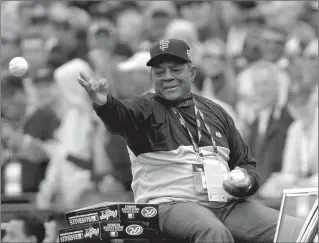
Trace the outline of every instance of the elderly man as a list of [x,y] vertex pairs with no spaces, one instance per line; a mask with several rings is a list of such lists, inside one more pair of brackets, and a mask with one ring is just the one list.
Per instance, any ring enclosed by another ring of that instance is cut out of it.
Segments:
[[[150,50],[151,58],[147,64],[151,69],[151,74],[156,94],[149,93],[131,100],[120,102],[108,93],[108,86],[106,80],[96,81],[82,73],[78,79],[79,83],[85,88],[94,103],[93,107],[97,114],[108,128],[113,132],[121,133],[126,139],[128,145],[137,157],[132,163],[133,180],[132,187],[136,203],[155,203],[160,204],[160,228],[169,235],[180,240],[184,239],[190,242],[234,242],[234,238],[255,242],[272,242],[274,237],[279,212],[244,198],[257,192],[259,185],[259,177],[256,171],[256,161],[251,156],[248,148],[243,141],[230,116],[217,104],[203,97],[191,93],[191,86],[196,74],[196,68],[191,59],[191,51],[188,45],[183,41],[175,39],[166,39],[159,42]],[[298,233],[298,222],[293,217],[288,217],[290,225],[287,235],[293,237]]]

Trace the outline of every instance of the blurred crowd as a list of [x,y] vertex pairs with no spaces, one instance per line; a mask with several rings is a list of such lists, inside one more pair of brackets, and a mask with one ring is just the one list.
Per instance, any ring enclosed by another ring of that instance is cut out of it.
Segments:
[[[261,187],[255,198],[259,200],[281,198],[282,190],[288,188],[317,187],[318,171],[318,1],[243,1],[24,1],[1,2],[1,174],[1,193],[8,196],[26,193],[35,193],[35,206],[40,209],[52,209],[61,212],[104,201],[133,201],[130,185],[132,179],[130,159],[135,159],[122,137],[109,133],[93,113],[90,101],[82,87],[75,81],[81,71],[97,79],[104,78],[110,82],[110,93],[122,100],[153,91],[149,68],[145,65],[149,57],[149,49],[156,42],[165,38],[184,39],[190,46],[194,55],[193,60],[197,67],[197,74],[193,86],[193,92],[213,100],[224,108],[233,118],[242,136],[249,146],[252,154],[257,159],[261,182]],[[27,74],[20,77],[12,76],[8,70],[9,61],[16,56],[23,56],[30,66]]]

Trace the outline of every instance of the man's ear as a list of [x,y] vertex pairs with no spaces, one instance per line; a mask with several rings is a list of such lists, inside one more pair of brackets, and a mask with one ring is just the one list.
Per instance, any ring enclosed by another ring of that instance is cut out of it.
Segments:
[[196,66],[193,64],[191,64],[190,68],[191,74],[191,79],[193,83],[194,81],[196,76],[197,70]]

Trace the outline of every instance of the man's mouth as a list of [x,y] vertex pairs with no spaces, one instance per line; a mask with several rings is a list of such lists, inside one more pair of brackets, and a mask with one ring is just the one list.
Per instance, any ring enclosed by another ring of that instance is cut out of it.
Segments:
[[175,91],[178,87],[178,85],[174,86],[172,86],[164,87],[164,90],[167,91]]

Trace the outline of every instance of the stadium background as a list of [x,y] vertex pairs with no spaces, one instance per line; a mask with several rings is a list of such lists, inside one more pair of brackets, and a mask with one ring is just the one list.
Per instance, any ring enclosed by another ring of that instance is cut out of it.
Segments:
[[[63,225],[60,214],[68,210],[104,201],[132,201],[130,161],[134,156],[127,150],[124,140],[119,136],[108,133],[92,113],[89,100],[76,82],[78,72],[83,71],[97,78],[106,78],[111,84],[111,93],[120,99],[124,99],[147,92],[153,88],[149,78],[149,69],[145,66],[150,45],[163,38],[182,38],[192,47],[194,63],[198,66],[198,73],[193,87],[194,91],[218,102],[232,115],[243,137],[251,148],[260,165],[259,169],[264,186],[255,199],[277,209],[281,198],[281,189],[317,186],[318,128],[312,121],[317,122],[318,100],[317,86],[318,72],[318,1],[157,1],[153,2],[147,1],[46,1],[42,3],[34,1],[1,1],[1,191],[2,222],[7,222],[16,212],[31,211],[43,216],[48,228],[47,242],[52,241],[57,225]],[[29,63],[29,72],[22,77],[13,77],[7,69],[11,59],[17,56],[23,56]],[[47,154],[45,158],[37,146],[31,147],[26,151],[19,150],[30,137],[40,142]],[[306,137],[306,161],[295,156],[295,150],[301,150],[301,137]],[[296,177],[283,180],[281,176],[285,169],[294,173],[300,183],[292,182]],[[298,123],[309,120],[312,129],[298,129]],[[70,159],[70,154],[83,160]]]

